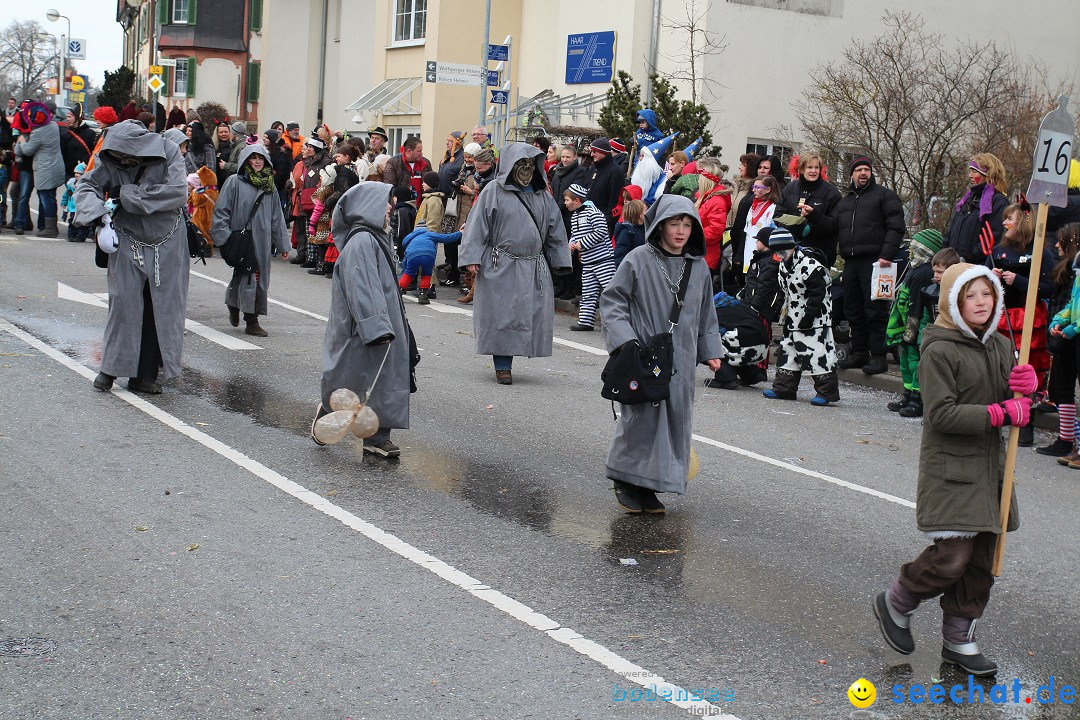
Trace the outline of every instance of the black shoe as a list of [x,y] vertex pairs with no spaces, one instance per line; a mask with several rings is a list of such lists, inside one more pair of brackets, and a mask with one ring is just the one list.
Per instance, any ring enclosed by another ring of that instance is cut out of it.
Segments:
[[435,299],[437,298],[436,291],[434,287],[429,287],[427,290],[427,295],[429,299]]
[[654,491],[644,488],[638,488],[638,497],[639,503],[643,511],[648,514],[664,514],[666,511],[666,506],[657,497]]
[[115,376],[108,375],[102,372],[99,372],[93,383],[94,388],[101,391],[106,392],[110,391],[112,389],[115,378]]
[[230,325],[234,327],[238,327],[240,319],[240,312],[238,307],[228,306],[228,308]]
[[922,417],[923,413],[923,404],[920,392],[914,390],[908,403],[897,412],[902,417],[909,418]]
[[888,361],[887,356],[881,355],[883,356],[872,356],[869,362],[865,364],[862,368],[863,373],[870,375],[879,374],[888,371]]
[[512,385],[513,383],[511,370],[497,370],[495,371],[497,383],[504,385]]
[[245,333],[252,336],[261,337],[267,337],[268,335],[267,331],[263,329],[257,320],[246,322]]
[[1030,447],[1034,446],[1034,427],[1029,423],[1028,425],[1020,428],[1019,431],[1018,447]]
[[135,378],[130,378],[128,384],[128,390],[138,393],[151,394],[162,394],[162,385],[155,381],[146,380]]
[[907,655],[913,653],[915,646],[914,641],[910,631],[910,627],[905,627],[899,623],[905,620],[910,624],[910,618],[895,612],[888,603],[887,596],[888,591],[884,591],[875,598],[873,609],[878,621],[880,629],[887,644],[899,653]]
[[306,254],[297,254],[296,256],[288,260],[289,264],[296,265],[303,265],[306,261]]
[[638,487],[615,480],[613,486],[617,504],[622,510],[629,514],[640,514],[643,510],[642,504],[638,495]]
[[320,275],[325,273],[325,267],[321,267],[317,265],[313,268],[308,270],[306,274]]
[[737,390],[740,386],[739,382],[735,381],[720,381],[715,378],[712,378],[704,381],[705,388],[731,390]]
[[859,367],[861,367],[870,361],[869,353],[864,352],[852,353],[847,359],[839,362],[837,366],[841,369],[853,369]]
[[985,657],[978,649],[976,644],[972,642],[956,645],[943,640],[941,656],[945,663],[957,666],[967,673],[976,676],[990,676],[996,674],[998,667],[993,661]]
[[1048,445],[1036,448],[1036,452],[1040,454],[1056,457],[1062,457],[1067,455],[1073,450],[1074,446],[1073,441],[1068,441],[1058,437],[1053,442]]
[[417,303],[420,305],[426,305],[430,304],[429,295],[428,290],[420,290],[417,294]]
[[366,441],[363,446],[363,452],[373,454],[385,458],[397,458],[400,454],[400,448],[388,439],[375,443],[369,445]]
[[887,409],[893,412],[897,412],[907,405],[911,397],[912,393],[910,390],[904,390],[900,398],[887,404]]
[[570,331],[594,331],[594,326],[590,325],[584,325],[579,323],[574,325],[570,326]]
[[328,414],[320,402],[317,408],[316,415],[312,421],[310,435],[312,440],[319,446],[324,446],[327,444],[320,441],[315,434],[315,426],[317,421],[322,417]]

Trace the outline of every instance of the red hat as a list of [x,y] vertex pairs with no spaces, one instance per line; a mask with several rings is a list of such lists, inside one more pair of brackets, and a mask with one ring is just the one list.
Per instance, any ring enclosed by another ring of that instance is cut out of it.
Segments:
[[613,138],[609,140],[610,147],[616,152],[622,153],[626,151],[626,146],[619,138]]
[[94,119],[103,126],[107,127],[117,123],[118,117],[116,111],[110,106],[101,106],[94,110],[93,115]]
[[49,124],[52,120],[52,114],[44,104],[39,102],[29,102],[20,109],[18,113],[22,124],[27,129],[32,130]]

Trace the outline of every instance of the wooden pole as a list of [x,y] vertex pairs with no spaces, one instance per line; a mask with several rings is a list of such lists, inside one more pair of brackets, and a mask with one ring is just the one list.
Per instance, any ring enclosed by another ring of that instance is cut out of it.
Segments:
[[[1041,202],[1038,206],[1030,270],[1018,364],[1026,364],[1029,358],[1035,312],[1046,230],[1046,224],[1049,205]],[[1000,505],[1001,530],[997,542],[992,572],[994,576],[1000,576],[1002,571],[1003,558],[1013,490],[1018,443],[1019,427],[1011,426],[1009,435]],[[1021,397],[1020,393],[1015,393],[1013,397]]]

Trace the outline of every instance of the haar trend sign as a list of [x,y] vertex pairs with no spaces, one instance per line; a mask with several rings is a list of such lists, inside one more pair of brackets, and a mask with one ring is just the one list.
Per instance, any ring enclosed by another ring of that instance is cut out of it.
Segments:
[[616,31],[606,31],[602,32],[569,35],[567,43],[565,84],[575,84],[610,83],[612,80],[616,46]]

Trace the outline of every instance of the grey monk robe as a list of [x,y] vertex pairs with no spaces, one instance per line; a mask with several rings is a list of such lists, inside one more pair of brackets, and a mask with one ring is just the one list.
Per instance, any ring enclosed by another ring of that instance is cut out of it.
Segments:
[[[687,257],[691,258],[691,274],[678,326],[673,330],[674,366],[669,399],[655,404],[622,405],[606,464],[607,477],[659,492],[684,493],[688,476],[697,363],[723,356],[723,349],[713,302],[710,271],[704,260],[704,235],[694,204],[683,196],[662,195],[649,211],[646,243],[627,254],[599,300],[608,352],[634,339],[643,343],[656,334],[668,331],[670,313],[675,296],[657,262],[662,263],[673,283],[678,281]],[[684,214],[692,217],[694,226],[683,256],[668,256],[658,249],[662,220]]]
[[[225,302],[227,306],[234,307],[245,313],[267,315],[267,297],[271,271],[272,254],[288,252],[291,247],[280,202],[275,191],[270,191],[263,199],[251,222],[251,233],[259,269],[257,275],[241,275],[235,271],[226,291]],[[224,243],[231,233],[243,228],[261,191],[237,174],[229,176],[221,189],[213,213],[211,235]],[[271,167],[269,154],[261,144],[246,146],[239,155],[238,166],[242,169],[251,156],[257,154],[263,157],[267,167]]]
[[74,189],[77,225],[97,225],[104,214],[106,194],[119,202],[112,218],[119,240],[119,249],[108,257],[109,307],[103,342],[100,372],[117,377],[137,377],[143,325],[143,288],[148,288],[165,379],[175,378],[180,374],[190,262],[185,227],[180,214],[188,196],[184,161],[176,144],[150,131],[135,120],[118,123],[108,131],[94,168],[83,176]]
[[[332,217],[332,235],[340,253],[334,270],[329,317],[325,334],[323,352],[322,407],[330,410],[329,395],[338,388],[350,388],[362,398],[372,385],[384,357],[386,361],[369,404],[378,416],[380,428],[408,428],[411,371],[409,340],[397,278],[388,258],[395,253],[383,228],[392,186],[379,182],[360,182],[341,195]],[[373,343],[392,337],[389,345]]]
[[[554,300],[549,266],[557,270],[571,267],[571,259],[559,206],[547,191],[543,170],[543,152],[525,143],[513,143],[502,150],[497,177],[483,189],[472,206],[465,227],[458,260],[459,266],[478,265],[479,269],[475,283],[474,326],[477,354],[488,355],[546,357],[552,354]],[[534,157],[538,165],[529,188],[522,188],[511,182],[511,171],[518,159]]]

